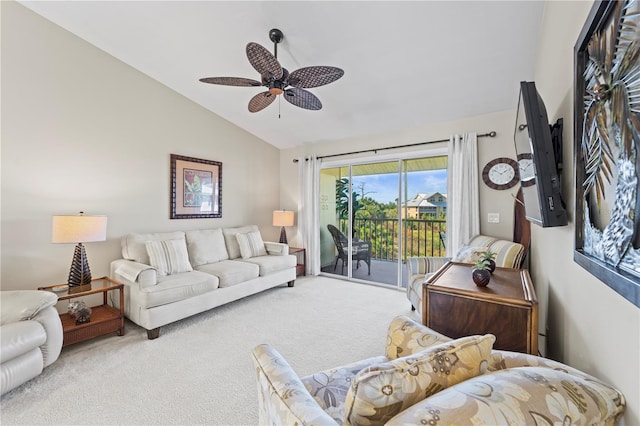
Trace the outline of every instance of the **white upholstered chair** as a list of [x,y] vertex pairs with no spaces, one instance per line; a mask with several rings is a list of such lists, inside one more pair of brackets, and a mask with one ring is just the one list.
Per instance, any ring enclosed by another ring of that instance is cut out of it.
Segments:
[[55,307],[58,297],[53,293],[45,291],[29,290],[0,291],[0,349],[1,393],[4,394],[42,373],[43,369],[57,360],[61,352],[63,340],[63,330],[59,315]]

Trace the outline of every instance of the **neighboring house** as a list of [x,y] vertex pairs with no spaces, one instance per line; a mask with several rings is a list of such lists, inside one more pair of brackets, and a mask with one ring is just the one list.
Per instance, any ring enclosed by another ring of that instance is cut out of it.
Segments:
[[440,218],[446,216],[446,208],[447,196],[438,192],[434,192],[432,193],[420,193],[406,203],[402,205],[402,218],[409,218],[418,219],[426,217]]

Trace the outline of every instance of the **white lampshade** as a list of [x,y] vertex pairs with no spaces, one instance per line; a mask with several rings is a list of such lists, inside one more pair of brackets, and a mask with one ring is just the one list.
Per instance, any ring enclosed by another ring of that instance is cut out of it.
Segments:
[[287,211],[281,210],[279,211],[273,211],[273,226],[282,226],[280,227],[289,226],[294,226],[294,211]]
[[52,227],[52,243],[80,243],[100,241],[106,241],[107,216],[86,216],[81,213],[80,215],[71,215],[53,216]]

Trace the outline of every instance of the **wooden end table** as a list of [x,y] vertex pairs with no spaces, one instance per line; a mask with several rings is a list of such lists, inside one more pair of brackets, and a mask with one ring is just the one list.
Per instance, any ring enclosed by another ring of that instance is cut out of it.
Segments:
[[[90,285],[82,286],[81,290],[62,284],[40,287],[37,290],[51,291],[57,294],[60,301],[102,293],[103,297],[103,305],[90,307],[92,311],[90,321],[86,323],[76,324],[75,320],[67,313],[60,314],[63,330],[63,347],[100,336],[115,332],[120,336],[125,335],[124,320],[124,284],[107,277],[100,277],[92,280]],[[111,291],[119,291],[119,310],[107,304],[107,294]]]
[[297,258],[296,273],[296,277],[306,275],[306,249],[304,248],[289,247],[289,254],[295,255]]
[[538,304],[533,286],[528,271],[523,269],[496,268],[487,287],[479,287],[472,281],[471,274],[474,265],[462,263],[449,262],[423,283],[423,324],[451,338],[490,333],[496,336],[495,349],[499,349],[527,353],[536,355],[538,350]]

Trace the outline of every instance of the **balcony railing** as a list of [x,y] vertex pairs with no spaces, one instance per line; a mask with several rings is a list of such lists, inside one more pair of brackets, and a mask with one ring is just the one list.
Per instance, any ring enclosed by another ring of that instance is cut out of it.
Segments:
[[[398,245],[400,230],[404,243],[401,256],[403,261],[408,257],[423,256],[446,256],[444,237],[445,232],[446,220],[431,219],[427,220],[417,219],[402,219],[402,230],[399,229],[399,219],[355,219],[354,223],[355,237],[361,240],[370,241],[372,245],[372,259],[396,261],[398,257]],[[338,224],[343,233],[347,234],[348,221],[342,218]]]

